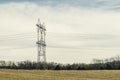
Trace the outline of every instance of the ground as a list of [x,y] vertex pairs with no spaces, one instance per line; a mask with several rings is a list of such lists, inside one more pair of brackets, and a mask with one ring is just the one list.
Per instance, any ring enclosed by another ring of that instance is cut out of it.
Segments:
[[5,70],[1,69],[0,72],[0,80],[120,80],[120,70],[77,70],[79,71],[71,70],[68,71],[66,70],[55,71],[51,70]]

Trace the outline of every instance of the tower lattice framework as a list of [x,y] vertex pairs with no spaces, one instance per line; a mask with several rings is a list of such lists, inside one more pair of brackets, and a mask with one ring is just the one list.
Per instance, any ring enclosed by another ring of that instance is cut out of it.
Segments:
[[46,39],[45,41],[46,31],[45,24],[44,23],[42,24],[38,18],[38,23],[36,24],[37,28],[37,42],[36,43],[38,47],[38,51],[37,62],[46,62]]

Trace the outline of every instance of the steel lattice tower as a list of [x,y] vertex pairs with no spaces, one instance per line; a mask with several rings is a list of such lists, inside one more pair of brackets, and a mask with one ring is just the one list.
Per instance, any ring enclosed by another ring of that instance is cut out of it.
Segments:
[[37,62],[46,62],[46,40],[45,42],[46,30],[44,22],[42,25],[41,23],[39,19],[38,18],[38,23],[36,24],[37,28],[37,42],[36,43],[38,47],[38,51]]

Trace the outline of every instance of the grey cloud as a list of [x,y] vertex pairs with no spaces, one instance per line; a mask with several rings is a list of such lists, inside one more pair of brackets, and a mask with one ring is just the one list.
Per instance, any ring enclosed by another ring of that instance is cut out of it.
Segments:
[[19,0],[21,1],[16,0],[12,0],[12,1],[7,0],[3,1],[4,0],[0,1],[0,3],[20,3],[18,2],[25,3],[33,3],[37,4],[41,6],[49,6],[53,8],[58,8],[56,9],[60,8],[64,8],[62,7],[65,6],[77,7],[81,8],[94,9],[94,8],[106,10],[119,11],[120,9],[119,7],[116,7],[120,5],[120,0],[44,0],[46,1],[40,0]]

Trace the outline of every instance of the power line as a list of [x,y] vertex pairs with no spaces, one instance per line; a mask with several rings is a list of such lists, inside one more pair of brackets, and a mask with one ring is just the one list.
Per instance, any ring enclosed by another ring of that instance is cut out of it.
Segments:
[[11,36],[22,35],[34,33],[35,32],[29,32],[25,33],[20,33],[7,35],[0,35],[0,37],[7,37]]
[[[22,33],[10,35],[0,35],[0,41],[3,42],[1,41],[13,40],[17,40],[21,39],[22,40],[31,39],[35,39],[36,35],[34,35],[34,32],[29,32],[25,33]],[[79,36],[81,39],[85,37],[86,37],[85,40],[88,36],[89,39],[92,35],[92,37],[100,37],[98,35],[106,37],[108,36],[109,38],[113,37],[116,38],[120,38],[120,35],[115,35],[101,34],[86,34],[74,33],[74,35],[72,33],[73,36],[80,35]],[[72,47],[72,48],[68,46],[64,47],[65,46],[61,46],[57,45],[59,46],[54,45],[50,46],[48,44],[48,47],[57,48],[63,48],[68,49],[66,48],[71,49],[82,49],[80,48]],[[49,33],[56,34],[54,35],[61,34],[64,36],[68,36],[71,35],[71,33],[59,33],[47,32]],[[64,34],[66,35],[63,35]],[[68,35],[68,34],[69,34],[70,35]],[[61,37],[62,37],[62,36],[61,35]],[[54,38],[54,37],[53,36],[53,38]],[[87,49],[87,48],[86,47],[86,49]],[[90,47],[90,49],[91,49],[91,48]],[[0,48],[0,50],[1,50],[1,49]]]
[[0,51],[5,51],[14,50],[21,49],[32,48],[36,46],[30,47],[31,46],[27,46],[25,47],[18,47],[10,48],[6,48],[0,49]]

